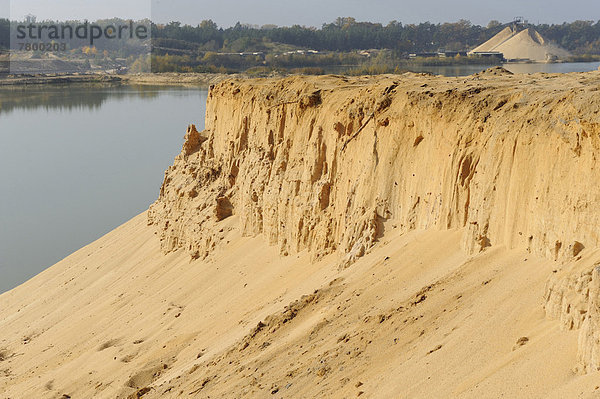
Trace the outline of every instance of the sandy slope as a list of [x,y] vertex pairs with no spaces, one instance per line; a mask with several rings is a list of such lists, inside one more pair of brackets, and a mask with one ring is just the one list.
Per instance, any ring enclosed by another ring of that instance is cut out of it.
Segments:
[[[161,256],[156,238],[141,215],[76,253],[24,285],[0,297],[1,318],[0,330],[4,359],[0,364],[2,397],[81,398],[125,397],[149,386],[146,397],[206,397],[352,397],[364,391],[364,397],[544,397],[568,388],[569,394],[594,392],[594,381],[571,372],[575,359],[575,332],[560,332],[557,322],[545,320],[540,295],[554,262],[533,258],[529,253],[496,248],[468,258],[460,248],[460,231],[414,232],[402,235],[392,229],[376,249],[343,272],[329,258],[311,265],[305,255],[282,258],[260,238],[241,238],[234,230],[227,239],[231,240],[207,260],[190,262],[182,253]],[[267,324],[251,338],[248,334],[261,320]],[[530,339],[523,347],[516,344],[521,336]],[[293,312],[281,313],[294,300]]]
[[[24,285],[0,297],[2,313],[1,341],[5,360],[1,363],[6,375],[1,381],[0,391],[9,397],[51,397],[66,393],[74,397],[113,397],[115,393],[132,391],[125,387],[130,377],[136,377],[130,385],[146,381],[146,369],[173,363],[180,356],[187,361],[194,359],[203,348],[208,348],[207,354],[222,349],[246,332],[248,326],[267,314],[279,309],[282,301],[289,301],[315,285],[311,283],[312,274],[325,273],[316,264],[306,268],[307,260],[300,258],[279,259],[275,250],[264,245],[257,239],[245,239],[233,234],[227,252],[220,254],[219,261],[189,263],[188,257],[181,254],[162,256],[153,232],[146,224],[145,215],[140,215],[98,241],[84,248]],[[32,302],[32,293],[39,293]],[[305,283],[297,284],[296,278]]]

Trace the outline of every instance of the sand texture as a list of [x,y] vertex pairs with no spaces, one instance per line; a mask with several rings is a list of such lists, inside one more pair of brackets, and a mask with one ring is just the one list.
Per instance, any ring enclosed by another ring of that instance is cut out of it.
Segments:
[[350,78],[337,76],[226,80],[210,88],[205,130],[189,126],[181,152],[167,171],[157,201],[145,212],[0,298],[0,397],[13,398],[446,398],[535,398],[598,397],[600,382],[600,268],[600,172],[596,154],[600,148],[600,73],[515,75],[498,67],[470,77],[450,78],[413,74]]

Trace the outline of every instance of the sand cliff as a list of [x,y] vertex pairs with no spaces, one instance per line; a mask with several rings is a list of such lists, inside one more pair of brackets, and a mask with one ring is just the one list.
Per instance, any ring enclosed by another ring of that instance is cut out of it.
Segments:
[[[593,395],[600,359],[599,278],[600,178],[596,157],[600,144],[600,72],[564,75],[513,75],[499,68],[463,79],[415,75],[349,78],[336,76],[224,81],[210,89],[205,130],[189,127],[182,150],[166,173],[158,200],[140,216],[10,293],[0,296],[2,366],[12,362],[0,384],[0,391],[17,398],[24,392],[45,396],[115,397],[357,397],[468,397]],[[47,294],[32,302],[29,292],[43,287]],[[78,334],[66,340],[69,327]],[[85,306],[78,308],[74,293]]]
[[[308,249],[316,258],[337,251],[344,266],[366,253],[384,234],[386,224],[403,230],[464,228],[462,246],[470,255],[493,245],[520,248],[555,261],[568,262],[577,259],[584,248],[598,248],[600,244],[600,174],[596,157],[600,146],[600,100],[597,83],[579,81],[567,88],[557,83],[559,76],[523,77],[495,69],[459,83],[442,77],[388,77],[375,80],[342,78],[266,80],[256,82],[230,81],[213,88],[209,94],[206,130],[200,133],[190,126],[183,151],[166,174],[159,201],[150,208],[150,222],[158,225],[164,251],[185,248],[195,257],[208,255],[220,236],[205,226],[233,214],[240,216],[242,235],[264,234],[285,255]],[[579,304],[575,323],[568,328],[580,327],[592,303]],[[600,366],[599,354],[581,356],[583,368]],[[560,312],[548,304],[549,313],[555,316],[572,313],[568,306],[562,303]],[[557,302],[556,293],[547,293],[547,300]],[[584,341],[583,346],[590,346],[594,340]],[[587,286],[589,278],[579,288]]]
[[340,78],[229,81],[213,88],[209,94],[206,131],[199,133],[191,126],[183,150],[166,173],[159,200],[150,208],[150,222],[158,225],[165,253],[179,247],[187,250],[195,257],[206,256],[219,238],[206,226],[231,214],[240,216],[243,235],[263,234],[285,254],[307,249],[318,257],[336,251],[351,257],[365,252],[383,232],[384,221],[393,220],[402,230],[467,228],[462,242],[470,254],[492,245],[503,244],[510,248],[521,247],[554,260],[574,258],[583,248],[599,246],[599,188],[590,183],[597,177],[595,154],[600,145],[597,88],[578,81],[572,88],[557,90],[557,76],[524,77],[507,74],[501,79],[484,75],[462,81],[428,77],[382,78],[376,80]]

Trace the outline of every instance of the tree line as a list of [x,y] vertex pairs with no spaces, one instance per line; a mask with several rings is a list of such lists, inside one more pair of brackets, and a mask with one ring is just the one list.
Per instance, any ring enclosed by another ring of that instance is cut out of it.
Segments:
[[[334,22],[325,24],[320,29],[296,25],[288,27],[280,27],[269,25],[260,27],[238,23],[232,27],[224,29],[219,27],[211,20],[203,21],[195,27],[177,22],[166,24],[154,24],[152,28],[153,37],[159,44],[177,48],[202,51],[268,51],[274,43],[323,51],[345,52],[354,50],[377,49],[389,49],[402,53],[435,51],[442,49],[451,51],[466,50],[472,48],[494,36],[507,25],[493,20],[486,26],[475,25],[466,20],[450,23],[435,24],[428,22],[417,24],[403,24],[397,21],[393,21],[385,25],[379,23],[359,22],[353,18],[339,17]],[[530,25],[544,36],[575,54],[600,54],[600,21],[576,21],[571,23]]]

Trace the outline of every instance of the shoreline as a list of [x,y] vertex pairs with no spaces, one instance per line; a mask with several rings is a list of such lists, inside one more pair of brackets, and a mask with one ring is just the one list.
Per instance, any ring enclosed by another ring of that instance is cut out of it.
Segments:
[[[17,75],[0,75],[0,88],[20,88],[30,86],[83,84],[118,85],[174,86],[202,87],[207,88],[220,82],[227,79],[243,79],[265,77],[278,77],[291,76],[296,74],[291,74],[273,73],[268,76],[250,76],[245,73],[226,74],[222,73],[187,73],[167,72],[165,73],[153,73],[131,74],[120,75],[114,74],[47,74],[25,75],[21,76]],[[530,63],[514,63],[504,63],[510,65],[531,64]]]
[[33,85],[64,84],[91,83],[100,83],[104,84],[119,83],[123,81],[121,78],[115,75],[39,75],[21,76],[7,75],[9,76],[0,77],[0,87],[19,87]]
[[52,74],[46,74],[22,76],[8,75],[0,77],[0,87],[20,87],[44,85],[99,84],[147,85],[166,86],[187,86],[208,87],[228,78],[241,78],[247,76],[243,74],[210,74],[188,73],[174,73],[154,74],[149,73],[145,74],[120,75],[112,74],[91,74],[87,75],[65,74],[58,75]]

